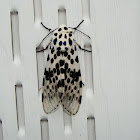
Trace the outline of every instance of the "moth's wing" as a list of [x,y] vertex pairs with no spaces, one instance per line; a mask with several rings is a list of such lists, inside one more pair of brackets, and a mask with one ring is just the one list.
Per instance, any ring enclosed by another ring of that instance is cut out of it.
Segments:
[[59,103],[57,93],[57,80],[58,80],[56,68],[56,64],[59,58],[57,56],[56,50],[50,46],[49,46],[48,50],[48,54],[47,58],[46,67],[44,73],[43,79],[42,94],[42,100],[43,108],[46,114],[47,112],[47,114],[53,112],[58,109],[59,105]]
[[65,76],[65,89],[64,93],[65,93],[63,97],[62,104],[64,112],[68,113],[66,114],[75,115],[78,111],[81,103],[82,97],[82,81],[80,67],[78,55],[76,48],[76,46],[66,52],[68,53],[66,57],[65,55],[65,67],[66,71]]

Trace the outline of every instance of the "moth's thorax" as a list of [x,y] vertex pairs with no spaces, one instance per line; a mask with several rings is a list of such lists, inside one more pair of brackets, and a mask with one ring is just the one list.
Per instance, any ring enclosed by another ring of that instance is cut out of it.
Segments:
[[55,49],[62,51],[65,51],[71,48],[73,44],[74,35],[73,33],[73,29],[69,28],[65,25],[62,25],[53,33],[52,38],[52,45],[53,45]]

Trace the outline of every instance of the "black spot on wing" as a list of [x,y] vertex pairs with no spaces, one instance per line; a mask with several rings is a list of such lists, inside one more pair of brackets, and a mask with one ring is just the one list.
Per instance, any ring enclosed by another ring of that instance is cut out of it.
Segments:
[[48,71],[46,71],[46,68],[44,74],[46,76],[46,80],[49,80],[50,78],[50,72]]
[[56,73],[56,68],[53,68],[53,72]]
[[60,41],[59,43],[60,47],[62,45],[62,41]]
[[61,70],[57,69],[57,75],[60,75],[60,71]]
[[68,52],[66,50],[64,53],[65,58],[68,54]]
[[55,79],[58,80],[58,76],[55,76]]
[[64,65],[64,60],[60,60],[59,62],[61,67],[62,66]]
[[75,60],[78,64],[79,62],[78,56],[76,56]]
[[70,67],[69,69],[68,67],[68,74],[71,70]]
[[56,37],[53,41],[54,45],[56,45],[57,39]]
[[70,72],[70,76],[73,80],[74,79],[76,75],[75,68],[74,70]]
[[42,92],[42,103],[44,100],[44,94]]
[[53,34],[56,36],[57,36],[57,33]]
[[69,37],[73,36],[72,35],[72,33],[69,33]]
[[64,79],[62,79],[58,81],[57,87],[59,88],[60,87],[64,87]]
[[49,89],[49,86],[47,84],[47,89]]
[[67,77],[66,70],[64,68],[65,72],[64,70],[65,78],[66,81]]
[[67,90],[67,85],[65,85],[65,93]]
[[57,47],[58,52],[60,49],[61,51],[61,47]]
[[58,88],[61,87],[61,81],[59,79],[57,86]]
[[64,74],[65,72],[65,71],[62,67],[61,69],[61,73]]
[[74,80],[72,78],[71,84],[74,85]]
[[65,69],[68,69],[68,63],[65,63]]
[[51,63],[55,62],[54,61],[53,57],[51,60]]
[[62,34],[60,34],[59,37],[60,39],[62,36]]
[[55,83],[55,78],[53,78],[53,83]]
[[50,58],[48,53],[47,61],[51,60],[50,59]]
[[52,55],[54,52],[54,48],[52,48],[51,51]]
[[45,83],[45,79],[43,77],[43,82],[42,84],[44,87]]
[[68,30],[68,28],[66,27],[64,27],[64,30]]
[[69,61],[71,57],[71,56],[69,54],[67,57]]
[[67,80],[67,83],[71,82],[70,81],[69,77]]
[[82,88],[82,81],[79,82],[80,88]]
[[67,39],[67,35],[65,33],[64,38]]
[[74,89],[75,90],[78,88],[75,86]]
[[72,41],[69,37],[69,45],[71,46],[72,45]]
[[56,53],[55,55],[54,53],[54,59],[58,58],[57,57]]
[[73,55],[74,54],[74,50],[72,48],[70,53]]
[[60,51],[57,51],[57,56],[60,56]]
[[75,96],[75,94],[73,94],[73,99]]
[[76,72],[75,76],[74,81],[78,82],[79,78],[78,72]]
[[70,62],[71,62],[72,65],[74,62],[74,60],[72,58]]
[[82,76],[81,75],[80,69],[77,73],[78,76]]
[[62,87],[64,87],[64,79],[61,80]]
[[63,29],[59,28],[58,31],[61,31]]
[[66,47],[66,41],[65,41],[63,43]]
[[82,96],[80,96],[78,101],[79,103],[80,104],[81,104]]
[[55,67],[56,65],[56,69],[59,69],[59,63],[56,63]]

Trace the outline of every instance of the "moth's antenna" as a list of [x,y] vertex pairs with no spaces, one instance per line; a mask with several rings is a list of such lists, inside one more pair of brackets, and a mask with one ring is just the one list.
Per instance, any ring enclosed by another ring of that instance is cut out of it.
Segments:
[[74,28],[76,30],[84,21],[83,19],[78,25],[78,26]]
[[45,29],[49,30],[50,33],[51,30],[53,30],[47,27],[41,22],[41,24]]
[[42,40],[39,45],[40,46],[43,41],[53,32],[57,29],[59,28],[57,28],[53,30],[48,33]]
[[86,36],[90,39],[91,39],[91,37],[81,31],[77,29],[75,29]]
[[[81,31],[77,29],[84,21],[83,19],[79,24],[77,24],[79,25],[74,28],[71,29],[73,29],[80,32],[81,33],[86,36],[90,39],[91,39],[90,36],[89,36]],[[69,28],[71,28],[70,26]]]

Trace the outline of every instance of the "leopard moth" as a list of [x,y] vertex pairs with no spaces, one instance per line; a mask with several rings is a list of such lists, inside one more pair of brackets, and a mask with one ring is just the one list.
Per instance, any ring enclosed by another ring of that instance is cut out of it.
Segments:
[[89,51],[84,49],[78,44],[74,38],[74,35],[75,31],[78,31],[90,38],[90,37],[79,30],[77,29],[84,20],[82,20],[78,26],[74,28],[68,27],[66,25],[62,25],[59,27],[53,30],[48,28],[41,23],[43,27],[47,29],[50,33],[48,35],[44,37],[40,44],[50,35],[51,35],[51,39],[46,48],[42,50],[38,50],[38,52],[46,50],[48,51],[48,53],[46,65],[44,72],[42,88],[42,101],[44,112],[48,114],[57,110],[59,106],[59,104],[61,104],[64,111],[66,113],[70,115],[75,115],[78,111],[79,110],[82,99],[82,89],[83,85],[80,68],[78,55],[77,51],[77,47],[78,47],[82,50],[87,51]]

